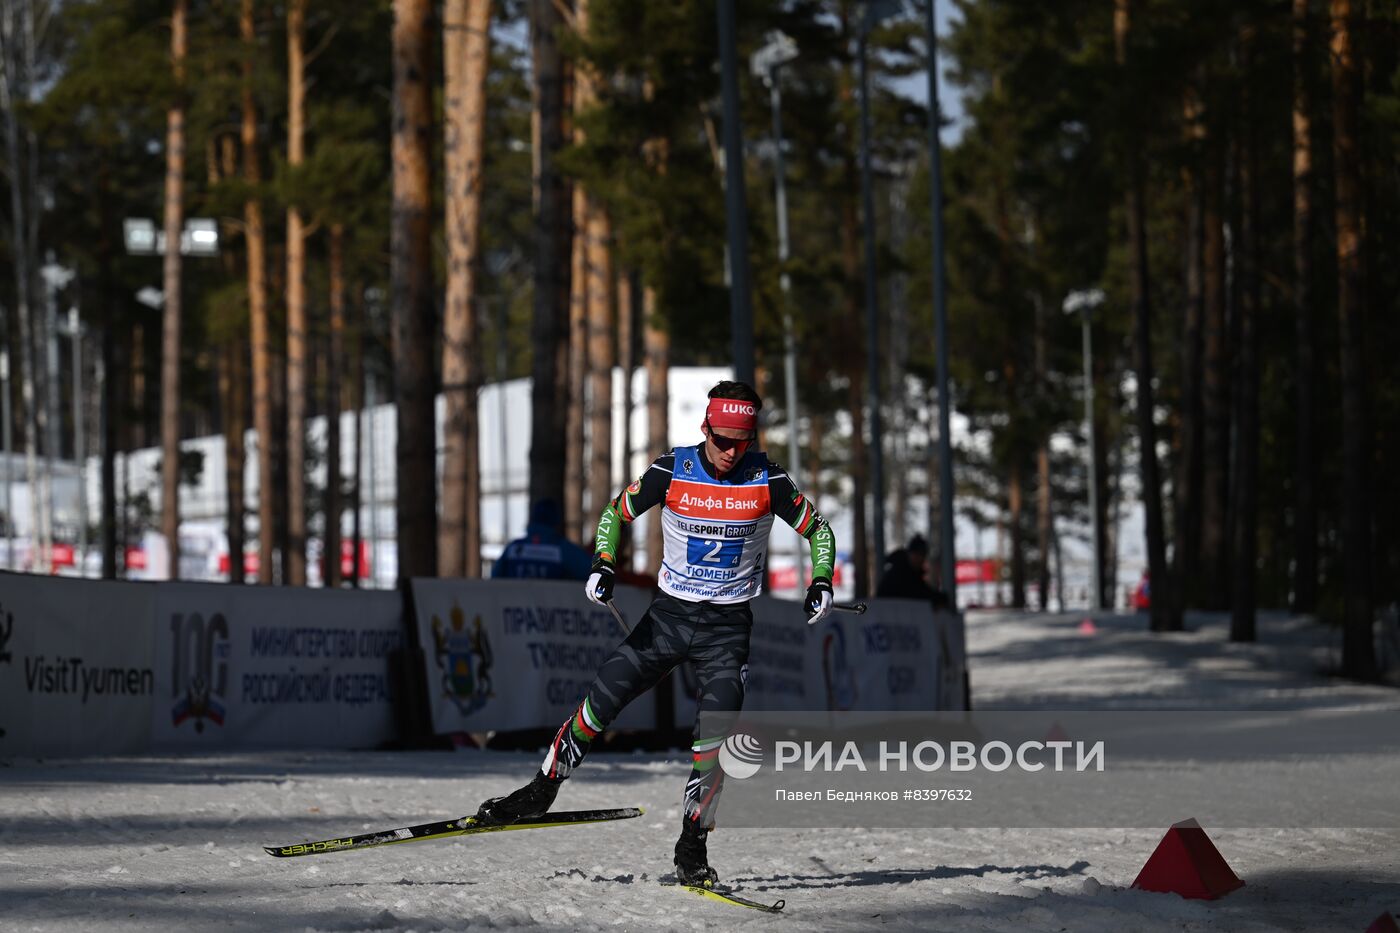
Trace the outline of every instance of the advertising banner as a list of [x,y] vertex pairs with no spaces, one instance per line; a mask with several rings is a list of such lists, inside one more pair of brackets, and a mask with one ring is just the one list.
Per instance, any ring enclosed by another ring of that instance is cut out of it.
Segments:
[[[960,710],[965,708],[963,683],[966,664],[962,616],[949,612],[933,612],[925,602],[895,599],[871,600],[865,614],[833,613],[815,626],[809,625],[799,603],[762,597],[752,601],[754,617],[744,708],[753,711]],[[688,727],[695,715],[694,697],[700,687],[690,666],[685,664],[675,681],[677,726]]]
[[[414,579],[412,583],[414,610],[424,657],[434,733],[501,731],[556,727],[577,707],[600,665],[626,637],[609,610],[586,600],[581,582],[545,580],[535,581]],[[612,728],[655,728],[655,700],[649,692],[629,705]],[[631,625],[640,619],[650,597],[638,589],[620,586],[615,589],[615,603]]]
[[155,747],[202,748],[253,747],[373,747],[396,735],[392,703],[391,654],[400,647],[402,602],[397,592],[190,584],[161,584],[155,591],[155,697],[148,729]]
[[155,665],[153,653],[154,587],[135,583],[58,579],[32,575],[0,573],[0,757],[131,753],[145,749],[149,741],[150,713],[155,696]]

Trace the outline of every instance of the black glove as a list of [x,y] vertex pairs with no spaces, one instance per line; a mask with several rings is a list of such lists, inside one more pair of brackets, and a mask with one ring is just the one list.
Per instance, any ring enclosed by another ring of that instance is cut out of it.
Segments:
[[804,610],[808,617],[808,624],[816,624],[830,612],[833,598],[833,592],[830,579],[825,577],[816,577],[812,581],[807,590],[804,600]]
[[589,600],[603,606],[612,600],[615,581],[615,572],[612,566],[602,561],[596,561],[593,566],[592,571],[586,583],[586,595]]

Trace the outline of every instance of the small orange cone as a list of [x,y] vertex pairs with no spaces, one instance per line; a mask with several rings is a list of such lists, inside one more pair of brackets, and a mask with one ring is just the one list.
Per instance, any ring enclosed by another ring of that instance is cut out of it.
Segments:
[[1140,872],[1132,886],[1143,890],[1176,894],[1188,899],[1216,899],[1244,885],[1229,866],[1196,820],[1191,819],[1173,825],[1161,841]]
[[1092,619],[1085,617],[1077,627],[1079,633],[1085,635],[1093,635],[1097,633],[1097,629],[1096,625]]
[[1367,928],[1366,933],[1400,933],[1400,927],[1391,913],[1387,912],[1380,916]]

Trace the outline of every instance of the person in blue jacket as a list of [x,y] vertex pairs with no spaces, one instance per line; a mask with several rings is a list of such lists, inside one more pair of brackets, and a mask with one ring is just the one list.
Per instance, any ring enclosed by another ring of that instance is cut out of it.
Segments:
[[534,502],[525,536],[509,542],[494,565],[491,574],[492,578],[586,580],[591,572],[592,558],[583,548],[569,540],[559,531],[562,518],[558,504],[552,499],[541,499]]

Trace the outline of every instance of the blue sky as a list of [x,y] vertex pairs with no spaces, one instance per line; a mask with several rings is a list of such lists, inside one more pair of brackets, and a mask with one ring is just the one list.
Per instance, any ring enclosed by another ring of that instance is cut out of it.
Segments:
[[[954,145],[961,137],[963,120],[965,115],[958,89],[950,83],[947,75],[949,66],[948,59],[942,48],[957,18],[952,0],[935,0],[937,27],[940,40],[939,73],[938,80],[940,101],[945,119],[945,126],[940,134],[944,146]],[[927,105],[927,79],[924,73],[893,83],[898,93]],[[919,11],[922,16],[923,11],[921,6]]]

